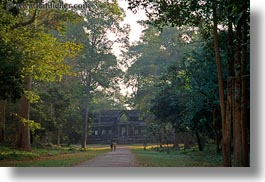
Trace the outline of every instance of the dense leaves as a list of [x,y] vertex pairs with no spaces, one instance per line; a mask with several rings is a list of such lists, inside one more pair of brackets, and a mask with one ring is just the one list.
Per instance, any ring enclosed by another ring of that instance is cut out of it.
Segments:
[[5,43],[1,40],[0,49],[0,57],[1,61],[0,68],[0,79],[1,77],[0,84],[0,91],[1,95],[0,96],[0,100],[10,100],[14,101],[19,98],[20,98],[23,93],[23,86],[22,79],[23,81],[22,74],[22,58],[21,53],[17,52],[15,48],[15,46],[10,43]]

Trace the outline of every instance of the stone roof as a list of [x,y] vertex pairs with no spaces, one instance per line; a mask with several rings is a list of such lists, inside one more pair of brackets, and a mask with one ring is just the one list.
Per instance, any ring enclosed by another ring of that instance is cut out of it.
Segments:
[[95,117],[94,122],[98,122],[100,120],[105,123],[113,123],[118,121],[120,117],[124,114],[130,119],[127,120],[135,120],[139,121],[139,117],[140,113],[138,110],[103,110],[101,111],[95,115]]

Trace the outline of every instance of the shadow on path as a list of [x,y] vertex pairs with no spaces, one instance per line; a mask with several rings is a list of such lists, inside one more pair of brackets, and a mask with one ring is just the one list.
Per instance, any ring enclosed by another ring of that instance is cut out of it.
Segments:
[[93,159],[80,163],[74,167],[137,167],[137,163],[136,163],[134,158],[133,155],[128,147],[121,146],[123,147],[117,147],[116,151],[106,153],[102,155],[98,156]]

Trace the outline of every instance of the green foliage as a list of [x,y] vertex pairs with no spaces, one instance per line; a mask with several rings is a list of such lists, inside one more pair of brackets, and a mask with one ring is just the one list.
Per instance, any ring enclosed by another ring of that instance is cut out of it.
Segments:
[[41,127],[40,123],[38,123],[33,120],[28,120],[24,118],[21,118],[20,121],[21,122],[26,126],[29,126],[30,129],[34,134],[35,130],[40,129],[41,129]]
[[0,147],[0,166],[13,167],[68,167],[72,166],[81,162],[95,157],[108,151],[109,150],[104,148],[100,150],[90,149],[85,150],[87,151],[80,151],[80,148],[74,146],[72,147],[62,147],[50,146],[46,146],[41,149],[34,148],[31,152],[12,149],[5,147]]
[[97,92],[93,92],[90,104],[90,108],[92,113],[97,113],[102,110],[104,109],[105,110],[117,109],[117,110],[121,109],[125,109],[123,98],[123,97],[118,94],[120,93],[114,92],[115,93],[107,92],[107,93],[100,91],[95,91]]
[[17,43],[13,42],[12,39],[12,34],[9,30],[10,26],[12,26],[13,25],[15,21],[12,15],[7,13],[6,12],[3,8],[1,2],[0,7],[0,14],[1,18],[0,23],[0,79],[1,77],[0,84],[0,99],[5,100],[10,100],[14,101],[19,98],[20,98],[23,93],[23,87],[22,66],[22,53],[18,48],[18,47]]
[[165,152],[156,151],[150,148],[145,151],[142,149],[133,149],[133,152],[136,158],[139,165],[143,167],[218,167],[222,166],[222,157],[218,155],[217,157],[214,153],[214,146],[212,145],[208,145],[205,151],[201,152],[194,148],[178,151],[171,151],[169,154]]
[[152,141],[154,141],[162,145],[164,143],[168,144],[172,142],[173,131],[172,124],[168,122],[161,122],[158,120],[152,118],[152,120],[151,121],[149,117],[149,121],[147,127],[147,133],[148,137],[152,138]]
[[[199,29],[187,27],[177,28],[171,28],[165,27],[162,33],[154,28],[149,27],[142,38],[143,42],[133,46],[129,51],[129,55],[136,60],[128,70],[128,74],[135,82],[136,92],[133,98],[136,108],[141,109],[150,115],[150,111],[155,117],[147,117],[149,121],[149,135],[154,137],[156,141],[160,140],[164,141],[167,139],[161,139],[162,134],[169,134],[173,139],[172,128],[168,130],[164,129],[163,125],[171,125],[177,132],[185,130],[192,130],[195,134],[197,131],[201,135],[213,138],[213,123],[212,112],[214,108],[218,107],[218,90],[216,69],[214,51],[212,48],[212,38],[208,37],[206,41],[198,33]],[[225,32],[221,31],[222,39],[220,48],[222,58],[227,59]],[[220,129],[219,123],[217,127],[218,133]],[[226,66],[226,61],[224,61],[222,66]],[[224,79],[226,76],[226,72],[224,72]],[[188,37],[186,40],[182,37]]]
[[4,43],[4,41],[2,41],[2,36],[0,35],[1,42],[0,45],[0,58],[1,62],[0,63],[0,79],[1,77],[0,84],[0,90],[1,96],[0,94],[0,99],[5,100],[10,100],[14,101],[19,98],[20,98],[23,93],[23,84],[22,71],[21,66],[22,68],[21,59],[21,53],[17,52],[15,46],[10,43]]
[[213,138],[212,121],[213,121],[212,112],[214,108],[218,107],[218,88],[216,75],[216,71],[213,53],[211,53],[211,49],[202,43],[199,42],[194,44],[189,45],[188,51],[184,53],[183,60],[169,67],[166,73],[162,76],[157,84],[157,93],[152,101],[151,112],[162,122],[171,122],[177,131],[182,130],[191,129],[194,133],[198,132],[202,135]]
[[[0,34],[1,43],[0,48],[0,53],[1,63],[0,70],[1,82],[0,86],[1,92],[1,99],[10,99],[15,100],[21,97],[23,90],[23,78],[26,76],[31,76],[35,79],[40,80],[53,81],[62,79],[62,75],[66,74],[70,74],[70,67],[64,63],[64,58],[73,58],[80,49],[80,46],[72,42],[63,42],[58,40],[50,34],[48,33],[52,28],[55,29],[65,22],[59,18],[61,14],[66,19],[70,17],[74,18],[73,12],[65,12],[54,10],[50,10],[43,16],[36,16],[40,19],[36,19],[34,24],[32,23],[27,26],[23,26],[23,21],[26,22],[32,16],[30,12],[23,14],[24,9],[17,12],[22,14],[19,16],[14,16],[3,7],[1,2],[0,14],[2,18],[0,24],[1,27]],[[57,23],[53,23],[49,22],[49,25],[54,25],[49,27],[45,23],[48,13],[50,20],[56,20]],[[40,12],[41,15],[44,12]]]
[[27,75],[33,76],[34,79],[39,80],[48,81],[52,81],[61,80],[64,74],[70,74],[70,66],[65,63],[65,58],[71,58],[75,56],[78,51],[80,46],[70,42],[59,42],[56,38],[49,34],[43,33],[34,33],[34,38],[29,35],[24,38],[28,42],[22,42],[24,53],[25,58],[24,65],[24,74]]
[[151,26],[145,30],[142,38],[142,41],[135,45],[131,46],[128,52],[128,57],[132,60],[132,65],[130,65],[127,72],[125,81],[128,87],[132,87],[134,91],[131,103],[131,105],[145,113],[149,112],[150,108],[150,104],[152,99],[158,90],[155,87],[160,76],[167,71],[167,67],[181,60],[183,55],[184,49],[182,37],[183,31],[185,29],[180,29],[165,27],[164,31],[160,32],[157,28]]
[[[77,79],[74,79],[70,77],[66,77],[59,83],[46,83],[38,84],[34,85],[35,92],[38,92],[40,96],[41,101],[32,105],[31,113],[31,117],[41,122],[43,130],[39,131],[42,137],[47,136],[49,132],[55,132],[60,131],[63,136],[70,138],[76,141],[77,138],[73,139],[73,133],[78,133],[80,124],[80,118],[82,114],[80,107],[80,103],[81,97],[80,95],[81,91],[78,92],[78,83]],[[68,138],[62,141],[68,142]],[[78,137],[79,140],[79,134]]]
[[[162,28],[165,26],[177,26],[179,27],[184,25],[188,25],[197,26],[202,23],[211,20],[211,11],[212,1],[208,1],[186,0],[163,1],[157,0],[129,0],[129,8],[135,11],[139,8],[145,8],[148,12],[146,13],[150,20],[152,24]],[[153,11],[148,11],[150,7]]]
[[29,101],[31,103],[36,103],[40,101],[40,96],[36,93],[32,91],[24,91],[25,98],[26,97]]

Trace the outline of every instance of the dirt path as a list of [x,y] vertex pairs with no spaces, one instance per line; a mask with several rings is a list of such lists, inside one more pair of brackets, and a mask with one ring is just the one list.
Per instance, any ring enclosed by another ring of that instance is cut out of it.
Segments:
[[133,155],[128,147],[122,146],[123,147],[118,147],[116,151],[112,152],[109,152],[99,156],[91,160],[83,162],[75,166],[78,167],[137,167],[137,163],[136,163],[134,158]]

